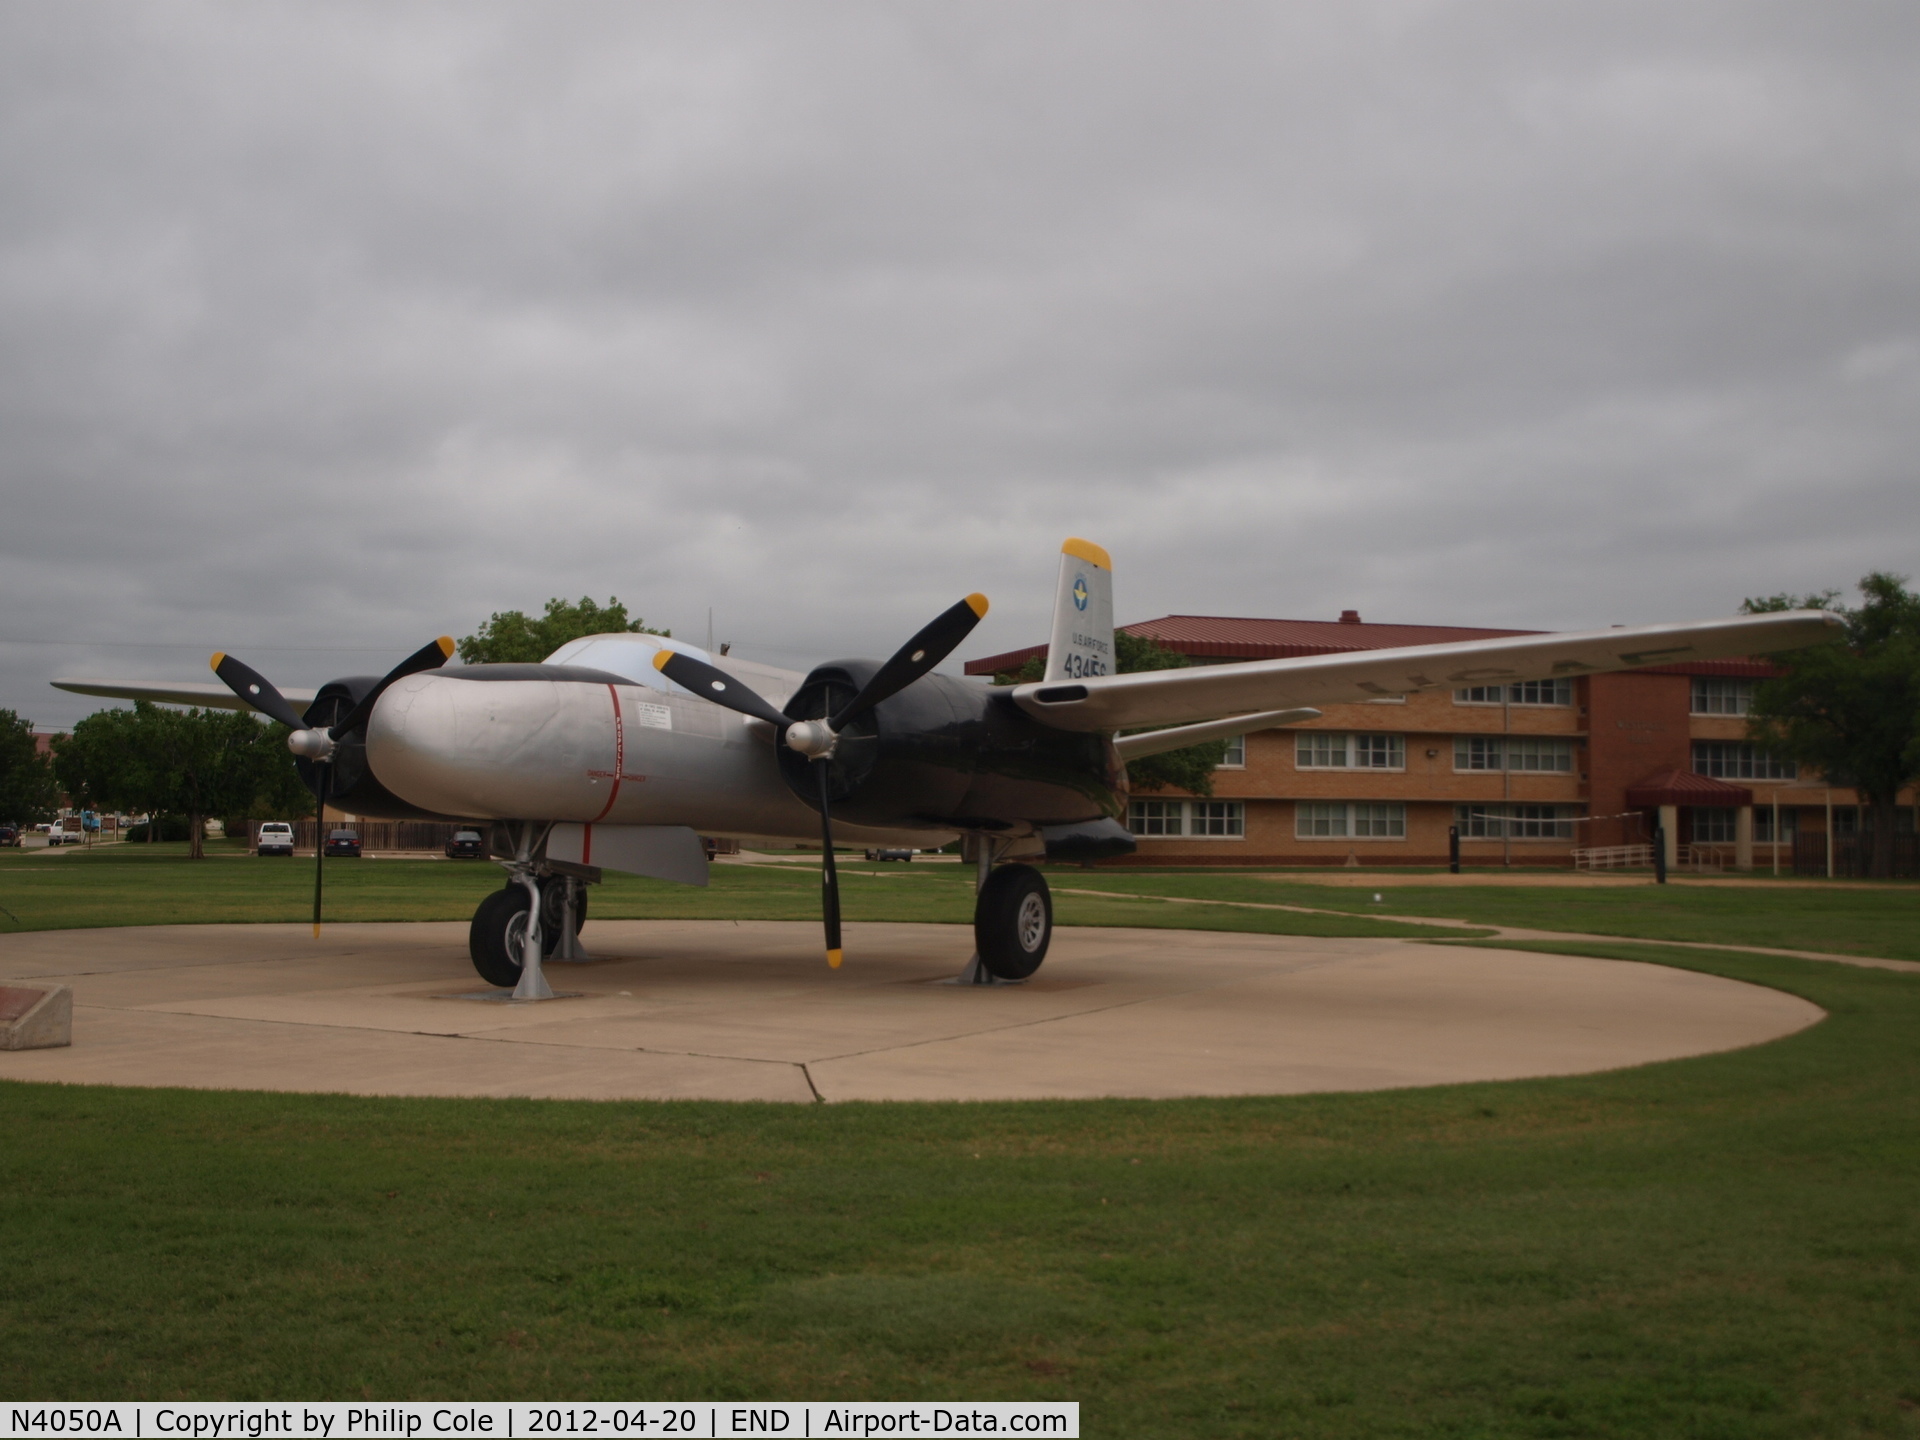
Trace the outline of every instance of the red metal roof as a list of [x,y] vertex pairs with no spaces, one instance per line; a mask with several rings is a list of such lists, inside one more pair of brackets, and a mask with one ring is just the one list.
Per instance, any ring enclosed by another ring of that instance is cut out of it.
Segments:
[[[1531,630],[1373,623],[1356,620],[1322,621],[1188,615],[1170,615],[1121,627],[1128,634],[1153,638],[1166,647],[1195,658],[1223,661],[1277,658],[1488,639],[1547,632]],[[1741,658],[1648,667],[1639,673],[1765,676],[1777,673],[1767,662]],[[1040,644],[964,662],[964,673],[982,677],[1017,668],[1031,658],[1044,656],[1046,645]]]
[[1674,768],[1659,771],[1625,790],[1625,803],[1631,807],[1653,807],[1663,805],[1726,807],[1750,806],[1754,803],[1751,789],[1685,770]]

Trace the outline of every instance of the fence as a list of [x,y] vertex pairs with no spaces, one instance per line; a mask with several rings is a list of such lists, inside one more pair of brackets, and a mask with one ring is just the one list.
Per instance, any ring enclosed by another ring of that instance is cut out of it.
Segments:
[[1575,870],[1603,870],[1641,868],[1653,868],[1653,847],[1650,843],[1618,846],[1577,848],[1571,852]]
[[[1873,876],[1874,852],[1880,837],[1873,833],[1835,836],[1833,851],[1833,875],[1839,878],[1866,878]],[[1798,834],[1794,843],[1794,874],[1822,876],[1827,874],[1827,835],[1820,832]],[[1897,878],[1920,878],[1920,835],[1896,834],[1892,839],[1892,875]]]

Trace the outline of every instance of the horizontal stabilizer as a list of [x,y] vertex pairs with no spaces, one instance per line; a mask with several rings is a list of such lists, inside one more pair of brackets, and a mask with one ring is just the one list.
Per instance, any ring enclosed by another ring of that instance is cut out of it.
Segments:
[[1114,744],[1123,760],[1137,759],[1205,742],[1311,721],[1321,717],[1322,712],[1311,707],[1290,710],[1255,713],[1169,729],[1150,731],[1116,737]]
[[1718,620],[1369,650],[1030,683],[1012,687],[1013,702],[1048,726],[1076,732],[1109,732],[1138,726],[1183,724],[1245,712],[1360,702],[1456,687],[1487,686],[1784,651],[1843,639],[1843,618],[1826,611],[1788,611]]

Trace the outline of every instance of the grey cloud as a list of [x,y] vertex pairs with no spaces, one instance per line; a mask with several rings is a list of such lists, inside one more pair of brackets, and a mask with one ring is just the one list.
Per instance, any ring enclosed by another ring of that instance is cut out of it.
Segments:
[[[1301,6],[15,6],[0,11],[0,546],[10,597],[0,636],[0,702],[51,723],[89,708],[43,687],[59,670],[190,674],[216,646],[254,654],[288,684],[381,665],[430,635],[557,594],[618,594],[648,619],[699,636],[710,604],[740,652],[785,662],[884,649],[967,588],[994,596],[980,651],[1040,637],[1059,537],[1087,533],[1114,550],[1122,619],[1174,610],[1566,626],[1726,613],[1745,593],[1846,584],[1868,568],[1913,569],[1920,401],[1920,114],[1908,64],[1920,25],[1908,6],[1405,4]],[[180,651],[3,644],[46,638],[179,643]]]

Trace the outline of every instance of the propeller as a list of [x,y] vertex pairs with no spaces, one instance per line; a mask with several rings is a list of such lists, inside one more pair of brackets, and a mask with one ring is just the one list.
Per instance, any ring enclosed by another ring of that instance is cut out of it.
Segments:
[[316,832],[316,860],[313,912],[314,938],[319,938],[321,928],[324,867],[324,810],[330,791],[331,759],[338,742],[365,725],[378,698],[393,682],[412,674],[439,667],[454,654],[455,646],[451,637],[442,636],[412,654],[391,670],[337,723],[325,729],[310,726],[271,683],[243,662],[223,652],[216,652],[209,662],[216,676],[247,704],[290,729],[288,749],[313,762]]
[[794,720],[727,672],[692,656],[663,648],[655,654],[654,665],[663,675],[693,693],[739,713],[765,721],[776,728],[776,743],[783,743],[813,763],[818,780],[823,852],[822,904],[827,960],[831,968],[839,969],[843,959],[839,898],[830,813],[830,766],[841,730],[931,671],[962,642],[988,610],[988,598],[975,592],[941,613],[890,657],[847,704],[823,719]]

